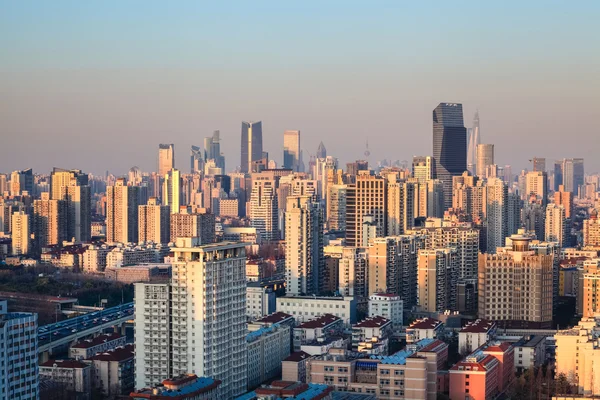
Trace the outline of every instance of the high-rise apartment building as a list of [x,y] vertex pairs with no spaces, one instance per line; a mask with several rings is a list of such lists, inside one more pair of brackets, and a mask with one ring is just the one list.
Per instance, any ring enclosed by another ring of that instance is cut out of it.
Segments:
[[485,182],[474,176],[470,175],[466,172],[459,176],[453,178],[453,186],[452,207],[455,211],[464,213],[465,217],[469,222],[480,223],[485,217],[487,210],[487,198]]
[[26,313],[8,312],[7,301],[0,300],[0,400],[35,400],[39,399],[38,358],[38,324],[37,313]]
[[347,193],[347,185],[333,185],[328,189],[327,208],[327,228],[332,231],[346,231],[346,215]]
[[564,185],[559,185],[558,191],[554,192],[554,204],[562,206],[565,208],[565,216],[569,219],[573,217],[573,205],[574,207],[573,198],[573,193],[564,190]]
[[346,240],[348,246],[359,246],[363,241],[363,233],[362,226],[364,218],[367,214],[373,216],[376,226],[377,236],[384,236],[386,231],[387,217],[386,219],[387,201],[387,183],[386,179],[365,172],[358,175],[354,184],[347,185],[346,216]]
[[535,235],[538,240],[544,240],[546,236],[545,232],[546,224],[546,212],[545,207],[540,204],[536,202],[525,202],[522,212],[522,224],[525,230],[531,232],[535,232]]
[[300,130],[287,130],[284,132],[283,157],[283,168],[291,169],[296,172],[299,172],[300,160]]
[[170,239],[170,210],[168,206],[161,205],[157,198],[151,197],[146,205],[140,205],[138,209],[138,219],[139,223],[138,232],[139,235],[138,242],[168,243]]
[[589,247],[600,248],[600,221],[598,218],[598,212],[594,209],[591,214],[589,219],[583,221],[583,243],[584,247]]
[[529,201],[533,200],[544,206],[548,203],[548,195],[547,176],[546,172],[538,171],[531,171],[526,174],[525,191],[521,199]]
[[132,243],[138,241],[138,207],[140,203],[141,193],[142,188],[134,186],[127,186],[125,178],[121,178],[116,181],[114,186],[107,186],[107,203],[106,234],[107,242],[112,243]]
[[488,180],[486,187],[486,193],[487,241],[487,252],[492,254],[496,252],[496,248],[503,246],[505,239],[508,235],[508,189],[505,183],[499,177]]
[[166,379],[183,374],[193,374],[210,377],[221,382],[219,398],[230,399],[246,392],[247,375],[246,326],[246,263],[245,244],[225,242],[198,247],[192,238],[179,238],[173,250],[172,278],[170,283],[163,284],[135,283],[135,367],[135,385],[137,389],[154,386]]
[[478,172],[476,171],[477,155],[477,147],[480,143],[480,123],[478,111],[476,111],[474,117],[473,124],[472,128],[469,128],[468,141],[467,162],[467,166],[472,175],[476,175]]
[[433,144],[434,172],[436,178],[442,181],[444,189],[445,208],[450,208],[452,203],[452,177],[461,175],[467,168],[467,144],[466,129],[464,126],[463,117],[462,104],[448,103],[441,103],[433,110]]
[[241,135],[241,159],[240,164],[241,172],[247,173],[252,171],[252,163],[261,160],[263,157],[262,123],[261,121],[260,121],[256,122],[242,122]]
[[511,238],[512,246],[499,248],[497,254],[479,254],[479,272],[478,295],[479,317],[496,321],[501,326],[527,327],[541,329],[550,327],[552,323],[553,307],[553,270],[554,258],[552,254],[537,253],[535,249],[530,249],[531,238],[515,234]]
[[565,215],[566,213],[564,207],[555,204],[551,204],[546,207],[545,230],[545,241],[550,242],[557,242],[561,249],[567,241],[567,223]]
[[45,246],[61,244],[63,240],[67,240],[66,231],[66,206],[65,201],[61,200],[56,200],[50,199],[50,193],[44,192],[39,200],[34,200],[33,209],[33,231],[34,235],[33,246],[35,252],[39,253]]
[[430,180],[434,178],[433,170],[434,166],[434,162],[433,157],[429,156],[414,156],[412,164],[412,173],[414,178],[418,180],[419,183],[424,182]]
[[175,161],[174,144],[159,144],[158,161],[158,175],[163,178],[168,172],[175,168]]
[[263,240],[268,241],[279,240],[278,219],[278,200],[276,188],[276,181],[268,177],[257,176],[253,179],[252,186],[252,190],[250,200],[250,218],[251,226],[257,229]]
[[79,170],[66,170],[58,168],[54,168],[51,175],[51,198],[54,200],[61,200],[65,202],[65,217],[63,221],[66,239],[70,240],[74,238],[78,241],[85,242],[91,240],[91,189],[89,185],[89,178],[87,174],[83,173]]
[[488,177],[486,173],[489,166],[494,165],[494,144],[479,144],[477,147],[477,168],[476,166],[477,175],[481,178],[486,178]]
[[12,214],[11,219],[12,254],[13,256],[27,255],[30,251],[30,246],[31,240],[29,219],[29,215],[24,211],[17,211]]
[[34,195],[34,179],[32,169],[30,169],[19,171],[15,171],[11,173],[10,186],[10,196],[21,196],[26,192],[30,195]]
[[318,204],[314,202],[312,196],[292,196],[287,199],[285,218],[285,257],[286,293],[296,295],[303,295],[318,294],[320,274],[324,272],[325,261],[323,251],[323,222],[322,211]]
[[215,215],[211,213],[196,213],[183,212],[170,215],[170,242],[175,243],[177,238],[188,237],[192,237],[197,238],[200,245],[210,244],[215,242]]
[[337,289],[342,296],[350,296],[363,299],[368,297],[368,275],[367,271],[368,267],[368,255],[364,248],[354,247],[348,247],[346,246],[342,248],[341,255],[338,266],[338,287]]
[[414,226],[414,215],[415,183],[403,182],[398,179],[396,174],[391,174],[387,176],[387,236],[395,236],[403,234]]
[[536,172],[546,172],[546,158],[534,157],[532,161],[533,165],[533,171]]
[[178,213],[181,206],[183,202],[181,187],[182,181],[180,171],[176,169],[173,169],[164,175],[163,188],[162,201],[164,205],[169,207],[172,214]]
[[418,292],[418,304],[420,311],[432,313],[457,310],[457,297],[456,293],[458,278],[459,257],[455,248],[438,248],[429,250],[420,250],[418,254],[418,278],[417,282]]

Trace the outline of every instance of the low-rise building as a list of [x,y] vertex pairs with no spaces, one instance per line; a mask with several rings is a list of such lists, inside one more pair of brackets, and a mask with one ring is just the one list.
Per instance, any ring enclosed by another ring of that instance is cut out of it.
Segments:
[[312,384],[307,384],[302,382],[282,381],[273,381],[270,385],[261,387],[251,392],[245,394],[236,398],[236,400],[261,400],[265,399],[314,400],[333,400],[333,388],[326,385]]
[[83,271],[87,273],[94,273],[103,272],[106,267],[106,261],[108,253],[115,247],[104,244],[100,246],[96,245],[90,245],[82,256],[83,260]]
[[73,345],[69,348],[69,357],[76,360],[88,359],[98,353],[102,353],[120,347],[125,346],[126,342],[126,337],[115,333],[109,333],[105,334],[102,334],[90,339],[81,340]]
[[119,244],[106,254],[106,268],[115,267],[119,267],[152,263],[161,263],[170,250],[169,246],[150,242],[136,245],[130,244]]
[[156,387],[150,388],[144,388],[130,393],[129,398],[135,400],[163,400],[167,399],[182,400],[219,400],[222,398],[219,392],[219,388],[221,381],[205,377],[198,377],[193,374],[188,375],[184,375],[165,380],[161,384]]
[[343,320],[347,327],[356,322],[356,299],[353,297],[329,297],[307,296],[286,296],[277,298],[277,310],[291,315],[299,322],[303,322],[325,314],[331,314],[336,316]]
[[389,345],[389,339],[392,335],[393,330],[391,321],[381,316],[369,317],[354,325],[352,331],[352,348],[354,351],[363,352],[370,355],[378,355],[383,356],[388,355]]
[[117,396],[129,394],[134,388],[134,346],[130,344],[124,347],[120,347],[99,353],[84,361],[86,363],[91,365],[92,369],[92,386],[101,391],[104,396]]
[[460,330],[458,335],[459,343],[458,349],[460,354],[469,354],[486,343],[495,338],[497,329],[496,323],[495,322],[482,319],[478,319],[469,323]]
[[68,392],[81,396],[88,396],[91,392],[91,366],[80,361],[74,360],[50,360],[39,365],[39,374],[40,378],[46,379],[61,385]]
[[264,287],[257,282],[248,282],[246,293],[246,316],[252,319],[264,317],[265,316],[274,313],[276,308],[276,296],[272,289]]
[[344,326],[342,319],[332,314],[325,314],[321,316],[309,321],[302,323],[293,329],[293,335],[294,351],[300,351],[303,344],[311,343],[319,339],[323,339],[334,336],[340,336],[343,330]]
[[513,345],[515,350],[515,361],[514,363],[516,372],[520,373],[527,369],[540,367],[546,362],[546,337],[542,335],[534,335],[536,336],[525,337]]
[[248,327],[250,331],[246,337],[247,347],[248,366],[247,387],[251,389],[277,376],[281,373],[282,361],[290,355],[290,326],[284,325],[274,324],[268,327],[258,324],[249,324]]
[[400,332],[403,324],[403,302],[400,296],[393,294],[377,293],[369,297],[369,317],[381,316],[391,321],[395,333]]
[[126,284],[130,284],[140,282],[163,282],[168,280],[171,275],[171,265],[162,263],[150,263],[137,265],[116,267],[107,267],[105,270],[105,278]]
[[289,357],[282,361],[282,379],[285,381],[295,381],[306,382],[307,376],[307,366],[308,360],[313,356],[303,351],[293,352]]
[[410,324],[406,331],[406,337],[407,343],[412,343],[417,342],[423,339],[430,338],[437,338],[442,336],[444,329],[444,325],[441,321],[430,318],[422,318],[424,319],[419,319]]
[[253,244],[261,244],[261,236],[254,227],[223,227],[223,240],[228,241],[245,242]]

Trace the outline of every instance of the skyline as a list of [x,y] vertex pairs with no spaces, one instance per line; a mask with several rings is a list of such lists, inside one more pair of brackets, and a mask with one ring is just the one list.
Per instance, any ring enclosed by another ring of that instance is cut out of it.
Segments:
[[[0,151],[0,172],[32,167],[36,171],[50,171],[56,163],[54,155],[61,153],[62,168],[77,168],[99,174],[108,170],[120,176],[135,165],[146,171],[156,170],[158,143],[174,143],[178,153],[176,167],[185,172],[190,145],[199,145],[218,128],[229,171],[238,164],[241,120],[263,121],[264,148],[281,166],[284,130],[301,130],[305,163],[322,140],[341,164],[363,158],[365,140],[369,138],[370,161],[397,159],[410,161],[413,155],[432,155],[431,112],[439,102],[463,103],[466,128],[471,126],[476,108],[481,116],[481,143],[495,144],[498,165],[511,164],[516,174],[535,156],[548,158],[583,157],[588,171],[600,171],[600,161],[595,160],[592,143],[597,134],[594,113],[600,104],[596,72],[600,63],[599,56],[589,51],[599,30],[595,23],[600,4],[589,2],[538,7],[543,3],[488,5],[466,2],[464,7],[385,3],[374,9],[355,3],[332,3],[320,6],[271,4],[231,6],[183,4],[176,12],[158,3],[149,3],[140,14],[135,4],[104,7],[67,2],[35,5],[5,2],[0,20],[0,49],[4,62],[0,68],[0,128],[5,142]],[[215,18],[203,17],[209,11]]]

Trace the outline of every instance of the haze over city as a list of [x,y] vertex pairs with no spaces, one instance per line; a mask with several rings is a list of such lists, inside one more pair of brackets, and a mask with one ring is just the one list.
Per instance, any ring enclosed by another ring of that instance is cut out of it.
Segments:
[[[482,142],[495,143],[498,164],[511,164],[515,172],[532,166],[527,162],[534,154],[551,160],[566,157],[585,157],[588,172],[600,169],[595,151],[600,84],[597,50],[599,2],[458,2],[431,4],[383,1],[376,6],[359,2],[336,2],[289,4],[274,2],[217,4],[178,2],[177,8],[163,2],[105,2],[94,4],[71,1],[47,2],[3,2],[0,6],[0,129],[4,141],[0,149],[0,171],[18,169],[48,170],[57,165],[101,174],[107,170],[120,176],[135,164],[145,171],[155,170],[157,143],[173,143],[182,151],[218,128],[229,171],[239,164],[240,120],[263,120],[264,147],[280,165],[283,130],[300,128],[305,156],[314,155],[321,139],[342,163],[362,158],[367,137],[373,163],[383,159],[411,161],[413,155],[427,154],[431,146],[431,111],[441,101],[463,103],[466,127],[470,127],[475,109],[480,109]],[[185,170],[188,158],[179,155],[175,166]]]

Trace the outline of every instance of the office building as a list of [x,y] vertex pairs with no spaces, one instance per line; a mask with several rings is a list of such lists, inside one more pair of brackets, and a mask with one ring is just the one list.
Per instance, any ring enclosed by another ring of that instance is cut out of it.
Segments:
[[139,225],[138,230],[138,242],[168,243],[170,240],[170,211],[169,206],[162,206],[156,197],[151,197],[148,201],[147,205],[140,205],[138,208],[138,221]]
[[204,162],[207,163],[210,161],[213,161],[215,167],[221,170],[221,173],[225,173],[225,158],[221,152],[220,145],[220,130],[214,130],[213,135],[204,139]]
[[286,130],[284,133],[283,156],[283,168],[290,169],[296,172],[300,171],[300,130]]
[[474,116],[472,128],[468,128],[468,138],[467,161],[467,166],[472,175],[476,175],[477,173],[476,169],[477,159],[477,147],[480,143],[480,123],[478,111],[476,111]]
[[[499,247],[497,254],[479,254],[479,272],[478,295],[479,317],[495,321],[501,326],[527,327],[538,329],[549,328],[552,322],[553,308],[553,295],[554,255],[530,248],[531,238],[520,235],[511,236],[512,247]],[[508,286],[505,282],[512,282]]]
[[176,169],[172,169],[167,172],[164,176],[162,198],[162,202],[164,206],[169,206],[171,214],[175,214],[179,212],[180,207],[183,203],[182,193],[181,188],[182,180],[180,175],[180,171]]
[[263,122],[258,121],[259,122],[242,122],[241,135],[241,159],[240,164],[241,172],[248,173],[253,171],[252,166],[253,162],[261,160],[263,157],[262,123]]
[[556,242],[560,248],[564,247],[563,245],[567,243],[567,223],[565,215],[566,213],[564,207],[555,204],[551,204],[546,207],[545,230],[545,241],[550,242]]
[[387,182],[385,178],[374,176],[366,172],[359,174],[356,178],[356,182],[347,186],[346,211],[346,241],[348,246],[359,246],[364,242],[362,226],[365,216],[369,215],[373,216],[376,226],[377,236],[385,236],[387,220],[386,214],[387,206]]
[[457,310],[457,301],[456,290],[458,279],[458,269],[459,259],[456,249],[452,248],[438,248],[431,250],[420,250],[418,254],[418,277],[417,281],[418,291],[418,302],[419,310],[432,313]]
[[107,232],[106,237],[108,243],[130,243],[138,241],[138,208],[141,198],[141,187],[127,186],[126,182],[124,178],[120,178],[115,182],[114,186],[107,186],[107,205],[106,228]]
[[546,158],[534,157],[532,161],[533,165],[533,171],[536,172],[546,172]]
[[442,182],[444,190],[445,208],[450,208],[452,203],[452,180],[453,176],[460,176],[467,168],[467,144],[466,129],[464,126],[463,117],[462,104],[445,103],[441,103],[433,110],[433,153],[435,177]]
[[[192,373],[222,381],[220,398],[230,398],[242,394],[246,388],[247,372],[246,333],[246,290],[245,269],[246,257],[244,243],[223,243],[199,246],[194,238],[178,238],[174,251],[172,281],[167,284],[135,283],[135,304],[136,388],[151,387],[173,376]],[[217,282],[220,290],[213,290]]]
[[8,312],[8,302],[0,299],[0,347],[1,351],[0,362],[0,400],[7,400],[19,399],[26,400],[39,400],[38,369],[38,321],[37,314],[30,313]]
[[388,174],[387,191],[387,236],[397,236],[405,233],[414,226],[414,212],[415,184],[408,182],[402,182],[398,180],[396,174]]
[[531,171],[526,174],[526,186],[525,191],[522,196],[522,199],[531,201],[534,200],[544,206],[548,203],[548,197],[547,174],[544,172]]
[[163,178],[168,172],[175,168],[175,161],[174,144],[159,144],[158,161],[158,175]]
[[29,215],[23,211],[17,211],[12,214],[11,219],[11,225],[12,233],[11,231],[12,247],[12,255],[16,256],[27,255],[30,251],[31,240],[29,219]]
[[573,216],[573,209],[574,205],[573,200],[573,193],[564,190],[564,185],[559,185],[559,189],[554,194],[554,204],[565,207],[565,217],[570,220]]
[[494,144],[479,144],[477,147],[477,167],[476,165],[477,176],[481,178],[488,178],[487,171],[488,167],[494,165]]
[[418,182],[425,182],[429,180],[434,179],[434,162],[433,157],[429,156],[413,156],[412,169],[413,178],[417,179]]
[[394,332],[398,333],[401,331],[403,324],[403,316],[404,308],[402,299],[399,295],[383,293],[375,293],[370,296],[368,301],[369,309],[369,317],[381,316],[391,321]]
[[560,186],[560,184],[564,185],[564,189],[565,191],[573,193],[574,195],[578,195],[580,187],[584,185],[584,162],[583,158],[572,158],[568,159],[562,159],[561,164],[562,181],[554,183]]
[[487,235],[487,253],[496,253],[496,248],[504,246],[504,239],[508,236],[508,190],[507,185],[500,179],[495,178],[488,180],[486,187],[486,197]]
[[200,147],[192,145],[190,152],[190,173],[193,174],[198,174],[196,173],[202,174],[204,169],[204,155]]
[[322,211],[318,204],[313,201],[311,196],[288,196],[285,217],[285,237],[286,267],[285,271],[286,277],[286,292],[294,295],[317,294],[319,289],[319,278],[324,268],[323,241],[323,224]]

